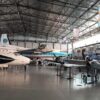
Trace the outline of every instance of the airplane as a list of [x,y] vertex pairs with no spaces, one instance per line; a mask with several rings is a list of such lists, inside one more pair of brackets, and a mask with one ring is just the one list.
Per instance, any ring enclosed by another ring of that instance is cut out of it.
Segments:
[[0,67],[7,68],[9,66],[14,66],[21,65],[25,65],[29,64],[31,60],[30,59],[19,54],[14,53],[10,53],[9,51],[6,53],[2,52],[2,55],[0,51]]
[[31,60],[28,58],[24,56],[23,56],[16,51],[23,50],[27,49],[25,47],[25,49],[21,47],[10,45],[7,37],[7,34],[2,34],[1,37],[0,52],[0,68],[8,68],[8,66],[14,66],[21,65],[25,65],[24,68],[25,66],[25,70],[26,69],[26,65],[29,64]]
[[41,51],[32,51],[34,50],[27,51],[29,50],[22,52],[21,53],[21,54],[31,59],[33,63],[34,62],[37,62],[38,60],[38,64],[43,65],[41,64],[46,64],[44,65],[48,64],[46,65],[56,63],[58,58],[64,60],[70,58],[71,58],[72,54],[73,53],[69,53],[62,51],[55,50],[51,49],[53,50],[42,49]]
[[[57,57],[67,57],[68,55],[72,55],[70,54],[65,52],[53,50],[49,50],[45,49],[46,45],[44,44],[40,45],[38,48],[32,49],[21,47],[13,45],[10,45],[10,43],[8,39],[7,34],[2,34],[1,37],[1,42],[0,47],[1,51],[0,49],[0,54],[2,57],[0,59],[2,62],[6,62],[8,64],[0,64],[0,67],[4,66],[13,65],[20,65],[24,64],[24,65],[29,63],[30,61],[30,57],[33,61],[33,59],[36,60],[38,60],[34,58],[39,58],[43,60],[53,60]],[[6,58],[5,56],[6,54]]]
[[44,49],[46,50],[43,49],[41,50],[27,50],[20,52],[21,54],[27,57],[29,57],[29,58],[34,60],[36,58],[40,58],[44,60],[47,59],[52,59],[53,60],[55,58],[61,56],[59,57],[63,56],[61,57],[66,57],[72,54],[70,53],[68,53],[63,51],[53,50],[54,49],[50,50]]

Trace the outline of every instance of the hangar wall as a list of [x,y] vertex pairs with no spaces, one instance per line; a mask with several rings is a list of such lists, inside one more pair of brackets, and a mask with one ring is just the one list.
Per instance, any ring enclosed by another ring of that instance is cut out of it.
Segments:
[[74,43],[74,48],[77,48],[89,45],[93,44],[100,43],[100,34],[98,34],[93,36],[92,36],[88,38],[78,41]]
[[[74,42],[73,45],[73,49],[85,47],[90,45],[97,44],[99,43],[100,45],[100,33],[99,32],[95,32],[97,33],[91,35],[91,36],[84,37],[84,38]],[[69,43],[68,46],[68,52],[72,52],[72,43]]]
[[[83,40],[78,41],[74,43],[73,42],[73,46],[74,44],[73,49],[78,48],[92,44],[96,43],[100,43],[100,38],[99,40],[100,34],[96,34],[98,35],[92,36]],[[56,50],[67,51],[67,44],[53,43],[44,43],[48,46],[45,47],[49,50],[55,49]],[[30,42],[26,42],[22,41],[24,42],[20,41],[13,41],[12,43],[13,45],[17,45],[22,47],[33,48],[37,48],[38,47],[40,43]],[[68,45],[68,52],[72,52],[72,44],[69,44]]]

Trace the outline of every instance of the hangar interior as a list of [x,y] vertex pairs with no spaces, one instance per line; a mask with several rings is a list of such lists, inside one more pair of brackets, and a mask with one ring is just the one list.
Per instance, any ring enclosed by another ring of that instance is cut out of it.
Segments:
[[[16,45],[18,41],[19,43],[19,45],[24,45],[19,42],[42,43],[40,42],[47,43],[63,43],[65,42],[73,36],[73,29],[78,28],[79,28],[80,32],[80,38],[78,39],[83,39],[84,37],[91,36],[91,34],[94,34],[99,32],[99,14],[99,0],[87,0],[89,1],[83,0],[75,0],[75,2],[72,0],[47,0],[49,1],[43,0],[1,0],[0,3],[0,10],[1,14],[0,21],[0,32],[3,33],[8,33],[10,40],[14,42]],[[30,47],[32,46],[31,44]],[[94,29],[94,33],[93,31]]]
[[[11,45],[14,45],[27,48],[31,48],[32,49],[37,48],[42,44],[46,45],[46,49],[50,51],[53,50],[61,51],[72,54],[70,59],[73,58],[78,60],[82,59],[84,48],[87,54],[87,52],[92,52],[92,53],[96,52],[96,54],[100,55],[100,0],[0,0],[0,35],[5,34],[7,34],[9,38]],[[23,71],[23,67],[18,67],[18,69],[10,67],[7,71],[1,71],[0,74],[1,78],[0,79],[0,98],[3,100],[19,100],[29,100],[27,99],[34,100],[32,99],[39,100],[67,100],[65,99],[74,100],[99,100],[100,84],[100,83],[88,84],[84,83],[84,79],[82,83],[83,76],[87,76],[82,74],[86,72],[84,72],[84,68],[82,69],[82,73],[79,69],[79,74],[81,74],[81,79],[80,77],[76,75],[76,69],[72,70],[75,75],[75,80],[69,79],[67,81],[66,77],[63,78],[56,75],[56,71],[57,69],[57,74],[61,72],[63,72],[62,71],[57,63],[53,62],[53,65],[47,66],[47,68],[43,66],[33,67],[33,65],[29,65],[26,72],[26,66],[25,68],[25,72]],[[98,73],[100,73],[99,69],[100,65],[100,62],[98,61],[95,66],[94,69],[96,69],[94,73],[92,73],[93,77],[85,77],[86,80],[91,80],[95,77],[95,81],[99,81],[98,77],[99,77]],[[65,74],[66,69],[65,67],[63,75],[64,74]],[[67,64],[68,68],[70,74],[70,69]],[[11,59],[7,59],[8,61],[13,60]],[[1,63],[4,58],[2,59],[1,57]],[[56,64],[56,67],[52,66]],[[70,75],[69,73],[69,78],[71,78]],[[0,53],[1,56],[3,54],[1,53]],[[77,63],[81,63],[83,62],[79,62]]]

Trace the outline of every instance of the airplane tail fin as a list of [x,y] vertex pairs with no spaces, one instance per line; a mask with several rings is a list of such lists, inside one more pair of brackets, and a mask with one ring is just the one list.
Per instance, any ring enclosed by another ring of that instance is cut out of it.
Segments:
[[2,45],[9,45],[10,44],[9,40],[7,36],[7,34],[2,34],[1,36],[1,40],[0,41]]

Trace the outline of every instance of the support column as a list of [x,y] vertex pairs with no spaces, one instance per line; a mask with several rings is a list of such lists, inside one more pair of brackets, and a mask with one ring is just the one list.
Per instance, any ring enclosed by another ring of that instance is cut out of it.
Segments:
[[54,44],[53,42],[53,50],[54,48],[55,42]]
[[60,44],[60,52],[61,50],[61,42]]
[[67,44],[67,54],[68,52],[68,42]]

